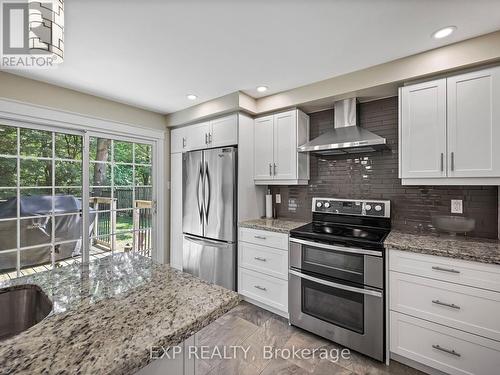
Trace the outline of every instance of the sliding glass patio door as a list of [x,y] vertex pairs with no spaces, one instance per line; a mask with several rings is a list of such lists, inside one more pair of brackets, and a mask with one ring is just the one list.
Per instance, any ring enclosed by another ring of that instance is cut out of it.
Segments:
[[0,125],[0,279],[10,278],[45,270],[81,259],[82,253],[82,191],[83,133],[72,131],[54,131],[41,126],[33,127]]
[[0,123],[0,280],[11,278],[106,256],[118,252],[136,252],[151,257],[154,241],[154,233],[155,190],[153,186],[153,142],[67,129],[53,128],[45,126],[10,123]]
[[99,136],[89,136],[89,197],[90,212],[89,217],[92,228],[90,242],[90,257],[110,252],[124,252],[133,251],[150,257],[153,243],[153,216],[154,204],[153,195],[152,144],[141,141],[126,140]]

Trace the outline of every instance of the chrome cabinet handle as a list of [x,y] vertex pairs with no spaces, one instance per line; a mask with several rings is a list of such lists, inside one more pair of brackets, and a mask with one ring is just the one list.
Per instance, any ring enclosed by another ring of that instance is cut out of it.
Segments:
[[272,176],[272,163],[269,163],[269,175]]
[[208,142],[208,133],[205,133],[205,143],[207,146]]
[[454,171],[455,167],[454,154],[454,152],[451,152],[451,171]]
[[444,348],[439,345],[432,345],[433,348],[444,352],[458,357],[461,357],[461,354],[460,354],[454,350],[450,349],[448,349]]
[[274,175],[276,175],[276,171],[277,167],[276,163],[274,163]]
[[380,257],[383,255],[381,251],[371,250],[366,250],[358,248],[350,248],[339,246],[331,245],[310,241],[294,238],[292,238],[288,241],[291,243],[295,243],[308,246],[329,250],[342,252],[349,253],[378,256]]
[[254,285],[255,288],[263,291],[267,291],[267,288],[257,285]]
[[185,148],[186,146],[186,139],[184,136],[182,139],[182,147]]
[[440,158],[440,167],[442,173],[444,170],[444,153],[441,153]]
[[259,239],[265,240],[267,238],[265,236],[257,235],[255,235],[254,238]]
[[212,134],[210,133],[209,132],[208,137],[209,143],[212,143]]
[[260,257],[254,257],[254,259],[259,261],[266,262],[267,260],[266,258]]
[[446,272],[459,274],[461,272],[459,271],[454,269],[446,268],[438,266],[432,266],[432,269],[438,271],[442,271]]
[[460,308],[461,307],[452,303],[451,304],[439,301],[440,300],[432,300],[432,303],[439,305],[448,307],[453,308],[459,310]]
[[360,294],[368,295],[380,298],[384,297],[383,296],[382,292],[370,289],[364,289],[351,286],[317,278],[291,269],[289,271],[289,275],[293,275],[303,279],[309,280],[316,283],[330,287]]

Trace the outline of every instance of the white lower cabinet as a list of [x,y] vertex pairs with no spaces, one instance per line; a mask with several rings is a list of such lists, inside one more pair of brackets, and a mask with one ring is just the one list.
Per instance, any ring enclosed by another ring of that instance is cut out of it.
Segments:
[[286,234],[268,231],[255,229],[245,228],[240,228],[239,233],[239,240],[244,242],[249,243],[260,245],[270,248],[282,249],[283,250],[288,251],[288,235]]
[[239,232],[238,253],[238,291],[244,299],[281,316],[288,317],[288,234],[247,228],[240,228]]
[[286,312],[288,309],[288,282],[282,279],[280,279],[261,273],[243,268],[239,268],[239,275],[238,279],[239,287],[239,292],[244,296],[249,297],[281,311]]
[[239,265],[244,268],[267,274],[269,275],[287,280],[288,276],[288,252],[282,250],[239,241]]
[[454,327],[472,333],[500,341],[500,293],[485,290],[406,274],[395,272],[390,276],[390,302],[391,310],[397,311],[441,324]]
[[500,292],[500,266],[492,264],[487,264],[455,259],[431,255],[414,253],[405,251],[390,250],[389,265],[390,271],[394,271],[452,283],[471,286],[477,288],[485,289]]
[[500,371],[500,342],[444,326],[396,312],[391,311],[390,350],[392,352],[449,374],[472,375],[498,375]]
[[389,259],[390,352],[397,355],[449,374],[464,374],[491,375],[500,373],[500,300],[499,285],[500,266],[394,250],[390,250]]

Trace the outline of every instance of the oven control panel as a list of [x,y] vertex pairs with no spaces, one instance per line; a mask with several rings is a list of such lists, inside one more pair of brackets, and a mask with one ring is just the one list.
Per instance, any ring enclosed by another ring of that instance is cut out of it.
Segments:
[[379,217],[383,217],[390,218],[390,201],[386,200],[354,200],[326,198],[313,198],[312,203],[312,212],[323,213],[364,216]]

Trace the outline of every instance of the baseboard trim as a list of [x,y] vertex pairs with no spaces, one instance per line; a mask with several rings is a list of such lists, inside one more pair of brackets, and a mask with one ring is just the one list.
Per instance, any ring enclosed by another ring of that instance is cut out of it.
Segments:
[[240,294],[243,300],[259,307],[271,312],[284,318],[289,319],[289,317],[288,313],[277,309],[267,305],[263,303],[246,296],[244,296]]
[[411,359],[402,356],[391,352],[390,355],[390,359],[401,363],[430,375],[447,375],[447,374],[441,371],[420,363]]

